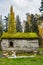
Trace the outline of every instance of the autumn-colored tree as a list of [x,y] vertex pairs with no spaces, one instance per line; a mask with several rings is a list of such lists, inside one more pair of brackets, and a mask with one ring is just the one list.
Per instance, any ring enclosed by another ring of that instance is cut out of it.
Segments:
[[15,15],[13,11],[13,6],[11,6],[10,11],[8,23],[8,32],[11,33],[16,33],[16,26]]

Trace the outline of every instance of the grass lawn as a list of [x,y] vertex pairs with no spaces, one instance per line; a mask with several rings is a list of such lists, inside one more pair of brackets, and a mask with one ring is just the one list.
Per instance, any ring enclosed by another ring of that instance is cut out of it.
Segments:
[[0,58],[0,65],[43,65],[43,57],[39,57],[41,56],[34,58],[24,58],[12,59],[4,58]]
[[38,50],[43,52],[43,48],[38,48],[40,49]]

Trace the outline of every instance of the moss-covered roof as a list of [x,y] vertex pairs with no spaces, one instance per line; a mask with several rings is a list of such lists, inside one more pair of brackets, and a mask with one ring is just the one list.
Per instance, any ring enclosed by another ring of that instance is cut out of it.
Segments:
[[35,32],[27,33],[16,33],[12,34],[7,32],[7,33],[4,32],[1,38],[38,38],[38,36]]

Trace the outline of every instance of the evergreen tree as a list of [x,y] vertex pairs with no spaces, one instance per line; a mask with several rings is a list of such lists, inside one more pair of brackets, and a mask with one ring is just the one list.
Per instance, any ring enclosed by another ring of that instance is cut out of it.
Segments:
[[0,35],[1,35],[3,31],[2,22],[2,18],[0,16]]
[[11,6],[10,11],[8,23],[8,32],[13,33],[17,32],[16,31],[16,23],[14,15],[15,17],[15,15],[13,11],[13,6]]
[[31,16],[28,12],[26,15],[27,15],[27,19],[29,26],[29,32],[33,31],[32,30],[31,25]]
[[29,24],[28,21],[26,21],[25,26],[24,32],[30,32],[29,28]]
[[34,16],[35,15],[31,14],[31,21],[30,19],[31,25],[31,32],[33,32],[34,28]]
[[0,22],[0,34],[2,34],[2,24]]
[[8,20],[9,14],[8,17],[6,15],[4,21],[5,21],[5,25],[6,29],[3,31],[7,32],[8,30]]
[[42,17],[43,15],[43,0],[41,0],[41,5],[39,9],[41,13],[42,11]]
[[38,35],[38,28],[37,19],[32,13],[31,15],[31,21],[32,27],[31,25],[32,32],[36,32]]
[[16,18],[16,28],[17,32],[22,32],[22,28],[21,23],[19,17],[19,15],[17,15]]
[[37,21],[36,17],[34,17],[34,21],[32,27],[33,25],[33,32],[37,32],[35,33],[39,34],[38,27]]

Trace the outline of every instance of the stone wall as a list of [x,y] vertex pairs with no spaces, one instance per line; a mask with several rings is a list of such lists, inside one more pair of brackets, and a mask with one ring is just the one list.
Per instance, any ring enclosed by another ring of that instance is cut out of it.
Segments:
[[[27,39],[29,40],[25,39],[26,40],[20,39],[10,39],[12,40],[7,39],[3,39],[1,42],[2,51],[3,50],[23,50],[28,51],[37,50],[39,46],[38,39],[32,40],[31,40]],[[9,45],[10,43],[8,42],[12,41],[13,43],[13,47],[10,47]]]

